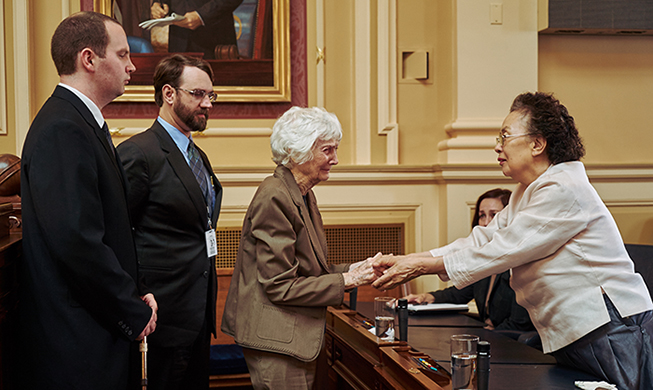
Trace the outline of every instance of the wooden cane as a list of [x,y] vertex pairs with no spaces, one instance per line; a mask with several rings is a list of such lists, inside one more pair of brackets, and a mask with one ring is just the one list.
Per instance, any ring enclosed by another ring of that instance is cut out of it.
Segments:
[[147,336],[144,336],[139,346],[139,350],[141,353],[142,366],[142,370],[141,385],[143,390],[147,389],[148,382],[147,371],[147,352],[148,348],[147,341]]

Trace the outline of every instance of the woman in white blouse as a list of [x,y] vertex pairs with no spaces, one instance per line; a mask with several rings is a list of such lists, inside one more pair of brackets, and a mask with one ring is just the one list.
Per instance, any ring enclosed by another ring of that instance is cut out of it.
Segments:
[[573,119],[563,105],[549,93],[525,93],[516,97],[504,122],[495,148],[503,173],[519,182],[507,207],[499,213],[487,227],[476,226],[469,236],[437,249],[407,256],[384,256],[374,264],[379,278],[373,283],[376,288],[388,289],[424,274],[438,274],[445,280],[450,279],[457,288],[462,288],[486,277],[512,269],[511,285],[516,293],[517,302],[527,310],[541,338],[544,352],[552,354],[559,363],[588,372],[617,385],[619,389],[653,389],[653,350],[650,338],[653,333],[653,302],[643,279],[634,269],[612,216],[590,183],[580,159],[585,152]]

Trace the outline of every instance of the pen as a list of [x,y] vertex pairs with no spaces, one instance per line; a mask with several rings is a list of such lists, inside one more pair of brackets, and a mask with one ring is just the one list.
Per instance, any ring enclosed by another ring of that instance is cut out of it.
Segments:
[[438,371],[438,369],[431,364],[425,359],[424,358],[412,357],[412,359],[420,365],[423,369],[433,371]]
[[366,319],[362,319],[361,322],[367,327],[369,328],[367,329],[374,327],[375,325]]

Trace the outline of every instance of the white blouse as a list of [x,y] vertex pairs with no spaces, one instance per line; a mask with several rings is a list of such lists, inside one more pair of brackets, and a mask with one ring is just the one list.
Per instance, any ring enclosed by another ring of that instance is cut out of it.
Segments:
[[560,349],[609,322],[609,315],[602,296],[605,291],[623,318],[653,309],[653,302],[641,275],[634,272],[634,265],[626,251],[615,221],[589,181],[582,163],[577,161],[553,165],[529,186],[519,184],[510,199],[509,205],[496,215],[487,227],[476,226],[468,237],[459,239],[448,245],[431,251],[432,256],[444,256],[444,263],[448,276],[457,288],[462,288],[488,276],[512,269],[511,285],[516,293],[517,302],[527,310],[542,340],[544,353]]

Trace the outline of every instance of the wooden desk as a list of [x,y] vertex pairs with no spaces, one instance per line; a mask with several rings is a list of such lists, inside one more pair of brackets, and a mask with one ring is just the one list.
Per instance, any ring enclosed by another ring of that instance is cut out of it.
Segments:
[[536,349],[514,340],[499,333],[481,328],[443,327],[434,328],[420,327],[408,327],[408,343],[417,350],[425,353],[438,362],[450,362],[450,337],[455,334],[471,334],[479,336],[480,340],[489,341],[491,346],[491,364],[543,364],[553,365],[557,363],[554,358]]
[[396,342],[379,342],[375,336],[369,330],[369,319],[356,312],[343,308],[333,308],[329,307],[327,317],[326,344],[327,376],[325,388],[335,390],[348,390],[352,389],[369,390],[398,390],[402,389],[431,390],[442,390],[450,387],[450,375],[443,369],[441,375],[434,379],[427,376],[420,371],[418,364],[411,360],[410,353],[417,353],[404,343]]
[[[524,390],[573,389],[575,380],[596,381],[600,379],[575,370],[557,366],[553,358],[503,335],[480,328],[434,326],[430,327],[410,326],[408,333],[408,343],[377,343],[375,336],[368,331],[370,318],[342,307],[328,309],[326,335],[328,376],[326,389],[396,390],[407,389],[449,390],[450,386],[449,339],[452,334],[465,333],[477,334],[491,343],[491,363],[490,390]],[[438,377],[428,376],[412,358],[412,356],[428,356],[441,373]]]

